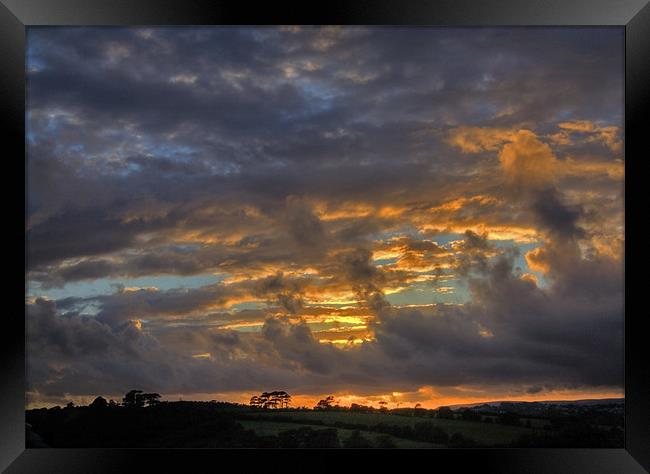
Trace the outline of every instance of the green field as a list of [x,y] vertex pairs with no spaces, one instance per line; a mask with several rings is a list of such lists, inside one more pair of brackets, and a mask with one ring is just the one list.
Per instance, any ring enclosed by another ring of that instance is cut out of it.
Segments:
[[[379,413],[374,414],[328,411],[315,411],[305,412],[279,411],[265,413],[265,417],[271,418],[276,417],[280,419],[289,417],[297,423],[275,422],[263,420],[246,421],[245,423],[251,423],[250,427],[260,434],[265,430],[274,430],[273,434],[278,433],[278,426],[282,426],[281,430],[296,428],[302,425],[312,425],[312,428],[319,426],[328,427],[335,427],[336,423],[364,425],[370,428],[379,424],[402,426],[407,425],[411,426],[419,422],[427,422],[432,423],[444,430],[450,435],[458,433],[477,442],[480,446],[506,445],[514,441],[520,436],[535,431],[529,428],[490,423],[396,415]],[[419,443],[422,447],[431,447],[435,446],[428,443]],[[340,431],[339,436],[348,431],[337,427]],[[261,426],[265,424],[275,425],[275,428]],[[407,441],[411,443],[418,443],[414,441]]]
[[[624,440],[622,412],[612,414],[609,405],[600,410],[588,410],[569,416],[563,410],[548,418],[532,418],[501,414],[479,417],[466,413],[446,413],[453,419],[438,418],[439,412],[410,410],[394,411],[336,409],[321,411],[297,409],[263,409],[234,404],[205,402],[164,402],[154,406],[138,408],[115,406],[97,407],[89,406],[28,410],[25,417],[29,432],[26,441],[29,447],[166,448],[332,448],[340,447],[405,448],[540,447],[621,448]],[[37,437],[39,444],[30,441]]]
[[[254,430],[259,435],[271,435],[273,436],[285,431],[297,429],[303,427],[309,427],[316,430],[321,429],[327,429],[328,427],[320,425],[315,425],[281,422],[259,421],[239,421],[245,428]],[[389,436],[397,448],[439,448],[444,446],[431,443],[405,439]],[[383,434],[371,431],[360,431],[363,437],[373,442]],[[338,437],[340,441],[351,436],[354,430],[336,428]]]

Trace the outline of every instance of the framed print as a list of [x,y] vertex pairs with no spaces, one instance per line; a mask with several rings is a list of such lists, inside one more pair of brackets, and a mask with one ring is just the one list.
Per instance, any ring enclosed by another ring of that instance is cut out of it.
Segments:
[[182,470],[197,463],[212,467],[226,456],[241,466],[279,456],[313,456],[334,468],[347,458],[364,463],[376,453],[493,472],[646,472],[650,467],[650,420],[647,357],[641,297],[644,282],[638,210],[646,145],[641,119],[647,112],[650,7],[645,2],[388,2],[328,3],[317,9],[278,4],[257,7],[229,2],[2,1],[3,128],[15,151],[7,154],[7,210],[18,221],[17,189],[24,190],[24,239],[18,242],[17,224],[7,225],[12,268],[24,267],[22,320],[12,276],[6,293],[11,302],[3,335],[2,468],[10,472],[117,472],[136,469]]

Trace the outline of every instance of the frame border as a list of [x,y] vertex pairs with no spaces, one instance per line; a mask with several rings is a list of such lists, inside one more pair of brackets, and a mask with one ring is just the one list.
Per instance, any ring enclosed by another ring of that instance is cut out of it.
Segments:
[[[25,39],[27,26],[120,25],[296,24],[474,26],[620,26],[625,28],[625,209],[626,257],[641,245],[635,217],[640,215],[630,207],[641,194],[642,159],[649,154],[644,139],[643,117],[649,112],[650,95],[650,3],[646,0],[441,0],[357,0],[353,3],[335,0],[320,5],[263,3],[199,0],[0,0],[0,67],[1,127],[12,152],[11,170],[26,175],[26,159],[21,168],[13,154],[25,155]],[[25,383],[24,322],[17,313],[24,313],[24,301],[20,300],[19,279],[8,283],[8,294],[15,303],[0,334],[0,356],[3,373],[0,390],[0,469],[13,473],[37,471],[56,472],[111,472],[160,467],[164,471],[186,469],[189,464],[198,462],[207,466],[220,466],[224,456],[244,467],[254,460],[247,450],[25,449],[24,392]],[[625,320],[625,449],[487,449],[427,451],[421,461],[447,464],[462,471],[469,468],[502,472],[556,473],[567,472],[610,473],[614,472],[641,473],[650,469],[650,367],[645,361],[650,360],[650,346],[642,329],[642,313],[630,310],[631,317]],[[7,232],[15,246],[26,243],[16,224],[27,215],[17,206],[6,206],[13,224]],[[626,278],[626,306],[633,309],[644,282],[643,278]],[[302,450],[291,454],[315,454],[333,468],[341,462],[337,452]],[[22,261],[17,251],[10,252],[12,273],[26,272],[26,245]],[[636,257],[624,263],[626,274],[642,275],[643,261]],[[5,202],[14,203],[18,190],[3,186]],[[283,457],[279,451],[259,451],[263,458]],[[423,455],[423,451],[409,451],[409,461]],[[372,457],[381,458],[384,453],[374,449]],[[8,180],[18,188],[18,179]],[[26,204],[26,180],[23,189]]]

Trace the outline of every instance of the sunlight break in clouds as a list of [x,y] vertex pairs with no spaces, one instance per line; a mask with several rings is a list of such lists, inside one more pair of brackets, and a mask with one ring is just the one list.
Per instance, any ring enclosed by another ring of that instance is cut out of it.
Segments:
[[623,255],[622,32],[613,28],[507,29],[296,27],[226,28],[29,28],[27,49],[28,101],[27,299],[28,405],[58,404],[100,395],[116,397],[137,386],[170,398],[244,401],[265,390],[288,390],[298,405],[310,406],[328,393],[345,403],[442,405],[490,400],[609,397],[622,395]]

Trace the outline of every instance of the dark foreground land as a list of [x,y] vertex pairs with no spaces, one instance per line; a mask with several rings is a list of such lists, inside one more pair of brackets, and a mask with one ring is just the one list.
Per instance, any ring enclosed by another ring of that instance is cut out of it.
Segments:
[[524,403],[485,405],[459,409],[442,408],[438,410],[414,409],[378,410],[367,407],[354,409],[333,407],[325,410],[297,409],[265,409],[220,402],[162,402],[148,407],[130,407],[111,405],[26,410],[27,434],[27,447],[58,447],[163,448],[405,448],[482,447],[566,447],[623,448],[623,400],[608,400],[601,403],[576,404]]

